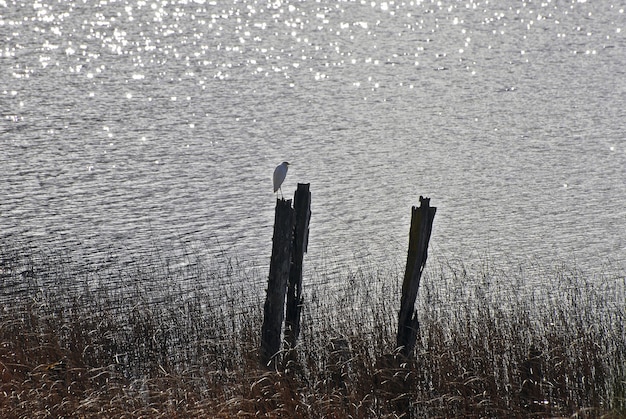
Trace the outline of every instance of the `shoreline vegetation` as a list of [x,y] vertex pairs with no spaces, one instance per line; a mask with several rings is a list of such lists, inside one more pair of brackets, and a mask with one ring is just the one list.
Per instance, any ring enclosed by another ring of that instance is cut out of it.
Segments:
[[429,259],[417,300],[420,331],[414,357],[400,360],[394,348],[402,272],[368,265],[350,272],[327,274],[310,268],[305,274],[301,337],[293,354],[281,354],[280,370],[262,369],[257,358],[267,276],[226,257],[210,262],[190,253],[182,265],[157,254],[154,259],[87,269],[57,254],[31,254],[15,246],[0,248],[0,418],[92,417],[153,418],[222,417],[356,418],[513,417],[626,417],[626,334],[625,279],[623,275],[589,276],[564,266],[544,269],[542,274],[529,274],[522,268],[512,273],[488,267],[467,268],[460,264]]

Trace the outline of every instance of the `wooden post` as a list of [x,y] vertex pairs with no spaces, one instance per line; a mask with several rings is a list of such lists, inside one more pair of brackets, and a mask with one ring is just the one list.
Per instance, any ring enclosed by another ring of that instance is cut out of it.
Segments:
[[401,354],[408,358],[412,353],[415,346],[419,329],[419,324],[415,304],[421,277],[426,261],[429,241],[431,234],[436,208],[429,205],[431,199],[420,196],[420,207],[412,207],[412,214],[409,245],[406,269],[402,288],[401,307],[399,313],[399,321],[397,339],[397,346],[401,348]]
[[282,323],[284,319],[285,295],[289,276],[295,215],[291,205],[291,200],[277,199],[276,205],[272,252],[266,299],[264,307],[264,318],[262,326],[260,355],[261,365],[268,366],[275,364],[275,356],[279,352],[281,344]]
[[521,365],[521,377],[522,382],[521,387],[521,400],[524,407],[538,410],[537,407],[542,407],[541,399],[541,382],[543,377],[542,370],[543,354],[538,348],[531,344],[527,358]]
[[307,250],[309,230],[309,224],[311,213],[310,209],[311,195],[309,188],[310,184],[300,184],[299,182],[294,199],[295,221],[295,229],[293,241],[292,260],[289,277],[289,281],[287,293],[285,340],[289,348],[294,348],[296,344],[300,331],[300,317],[302,305],[302,267],[304,254]]

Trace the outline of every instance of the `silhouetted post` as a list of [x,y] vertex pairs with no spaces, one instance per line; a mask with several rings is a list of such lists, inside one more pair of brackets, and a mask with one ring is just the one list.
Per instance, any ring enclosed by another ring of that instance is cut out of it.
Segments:
[[295,225],[292,254],[292,261],[289,276],[289,281],[287,293],[287,297],[285,339],[289,348],[295,347],[300,331],[300,316],[303,302],[302,297],[302,267],[304,254],[307,250],[309,230],[309,225],[311,213],[310,209],[311,195],[309,188],[310,184],[301,184],[299,183],[294,197]]
[[536,410],[540,410],[544,405],[538,401],[542,400],[541,395],[541,383],[543,375],[542,368],[543,354],[538,348],[531,344],[527,358],[521,365],[521,378],[522,382],[521,387],[521,400],[524,407]]
[[264,318],[262,326],[260,357],[262,365],[268,366],[274,363],[274,357],[279,352],[281,344],[282,323],[284,319],[285,297],[289,276],[295,215],[291,205],[291,200],[277,199],[276,205],[272,252],[266,299],[264,307]]
[[411,355],[415,346],[419,329],[419,324],[415,304],[421,277],[426,261],[429,241],[431,234],[436,208],[429,205],[431,199],[420,196],[420,207],[412,207],[412,214],[409,245],[406,269],[402,289],[401,306],[399,314],[399,321],[397,339],[397,346],[402,348],[401,353],[406,357]]

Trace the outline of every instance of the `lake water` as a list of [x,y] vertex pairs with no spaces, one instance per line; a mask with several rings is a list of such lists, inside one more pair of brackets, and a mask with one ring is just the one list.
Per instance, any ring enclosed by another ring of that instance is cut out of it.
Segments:
[[430,255],[470,263],[488,260],[506,267],[530,261],[544,265],[567,264],[595,272],[626,267],[626,5],[616,1],[495,2],[491,1],[309,1],[301,2],[214,1],[0,0],[0,239],[28,243],[70,254],[81,263],[106,258],[138,258],[156,246],[174,252],[185,247],[209,255],[223,251],[263,270],[269,265],[275,200],[271,179],[274,167],[285,159],[292,163],[282,191],[291,196],[298,182],[311,183],[312,213],[307,267],[342,270],[360,260],[376,266],[404,264],[411,210],[422,194],[437,208]]

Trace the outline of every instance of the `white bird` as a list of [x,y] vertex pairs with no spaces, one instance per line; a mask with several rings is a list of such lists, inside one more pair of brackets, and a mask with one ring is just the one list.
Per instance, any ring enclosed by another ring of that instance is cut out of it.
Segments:
[[275,168],[273,175],[273,180],[274,194],[280,189],[281,195],[282,198],[282,191],[281,186],[287,174],[289,163],[287,162],[283,162]]

